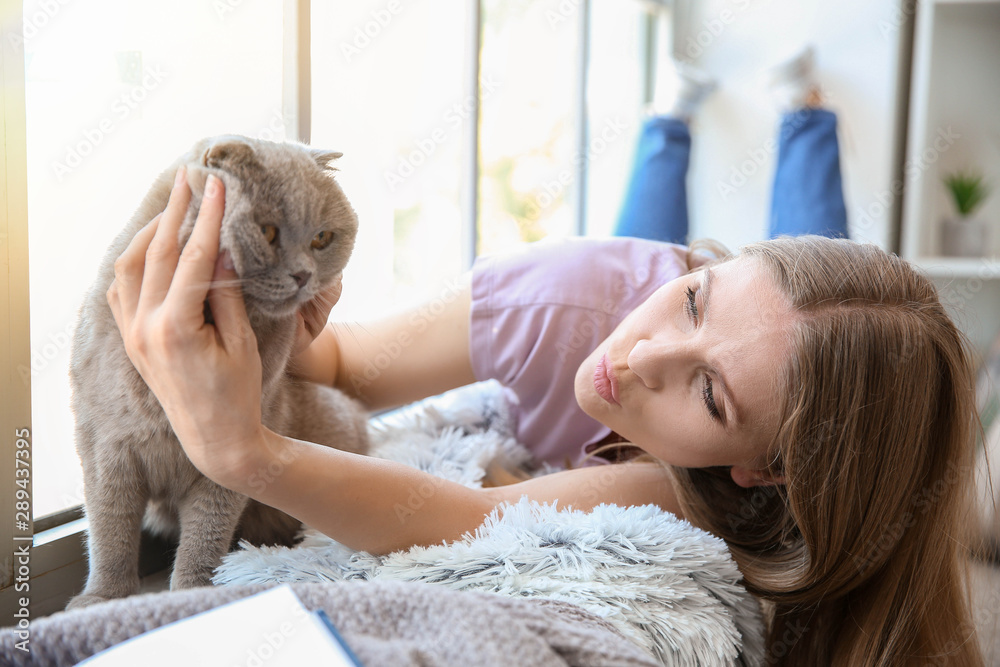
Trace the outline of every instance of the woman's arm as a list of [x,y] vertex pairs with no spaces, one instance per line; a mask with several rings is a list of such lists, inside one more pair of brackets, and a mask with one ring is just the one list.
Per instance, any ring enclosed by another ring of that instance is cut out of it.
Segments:
[[396,314],[371,322],[360,323],[340,322],[327,324],[311,344],[292,358],[291,371],[302,379],[337,388],[362,401],[372,409],[388,408],[408,403],[474,382],[469,345],[469,326],[471,299],[471,273],[465,273],[458,283],[433,300]]
[[456,539],[479,526],[496,504],[489,494],[438,478],[400,463],[346,452],[290,438],[263,429],[253,446],[244,448],[245,456],[238,466],[219,468],[206,467],[202,471],[216,482],[283,511],[351,548],[378,554],[419,545],[428,545]]
[[507,486],[475,490],[395,462],[353,454],[281,436],[265,430],[239,469],[204,471],[219,483],[280,509],[353,549],[380,554],[420,545],[425,546],[455,540],[479,527],[487,515],[502,502],[515,503],[522,497],[586,511],[601,503],[612,503],[624,506],[654,504],[679,515],[669,476],[659,463],[625,463],[564,471]]

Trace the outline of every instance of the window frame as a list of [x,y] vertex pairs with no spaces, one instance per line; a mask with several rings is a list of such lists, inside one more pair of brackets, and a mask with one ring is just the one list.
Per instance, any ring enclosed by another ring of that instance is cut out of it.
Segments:
[[[5,397],[0,403],[0,454],[0,537],[4,545],[0,560],[0,605],[5,619],[16,620],[13,615],[20,607],[17,599],[25,595],[16,581],[18,570],[25,565],[33,571],[46,551],[36,551],[29,546],[27,558],[17,552],[32,542],[24,538],[33,534],[30,500],[27,515],[28,529],[15,531],[16,460],[17,440],[26,430],[30,444],[31,423],[30,373],[19,376],[18,369],[30,369],[30,332],[28,296],[26,126],[22,6],[17,0],[0,0],[0,9],[7,20],[0,27],[0,47],[6,51],[2,59],[0,95],[0,125],[3,129],[0,165],[0,186],[6,206],[0,209],[0,264],[7,270],[0,270],[0,311],[6,315],[7,325],[0,328],[0,395]],[[27,449],[29,466],[32,452],[29,444]]]

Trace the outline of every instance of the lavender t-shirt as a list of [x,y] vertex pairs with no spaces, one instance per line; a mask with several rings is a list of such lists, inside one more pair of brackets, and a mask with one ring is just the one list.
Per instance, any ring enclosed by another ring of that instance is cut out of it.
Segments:
[[580,363],[612,332],[625,316],[646,300],[660,286],[686,272],[686,247],[641,239],[574,237],[536,242],[513,253],[479,257],[473,266],[470,335],[471,362],[477,380],[495,379],[504,385],[517,422],[517,438],[532,450],[537,458],[555,465],[580,464],[586,446],[604,439],[611,431],[579,409],[574,392],[574,379]]

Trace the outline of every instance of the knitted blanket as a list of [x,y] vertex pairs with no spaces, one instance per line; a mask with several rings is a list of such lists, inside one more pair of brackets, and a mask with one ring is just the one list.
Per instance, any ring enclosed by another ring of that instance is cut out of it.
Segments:
[[[663,665],[755,665],[763,662],[763,625],[758,604],[740,584],[740,574],[723,541],[654,506],[628,507],[601,505],[589,512],[562,510],[522,498],[518,503],[497,508],[475,532],[451,544],[415,548],[382,556],[356,552],[313,530],[295,547],[253,547],[246,544],[225,558],[213,581],[221,585],[298,582],[383,581],[424,582],[463,591],[481,591],[516,598],[540,598],[571,603],[601,617]],[[456,390],[372,422],[373,455],[406,463],[438,476],[473,487],[479,487],[491,462],[502,462],[507,468],[530,463],[531,454],[514,440],[512,422],[499,384],[488,382]],[[409,504],[419,508],[420,498],[415,496]],[[552,471],[544,466],[538,474]]]
[[[518,600],[478,592],[464,593],[420,583],[379,582],[303,583],[290,585],[308,610],[324,610],[359,659],[366,667],[465,667],[472,665],[487,667],[606,667],[655,667],[654,661],[602,620],[568,603],[542,600]],[[213,587],[141,595],[115,600],[31,621],[29,651],[18,650],[13,627],[0,629],[0,665],[15,667],[69,667],[98,652],[141,633],[258,592],[269,585]],[[204,664],[180,645],[174,655],[150,655],[142,667]],[[259,649],[268,639],[234,629],[218,640]],[[248,653],[247,665],[271,664]]]

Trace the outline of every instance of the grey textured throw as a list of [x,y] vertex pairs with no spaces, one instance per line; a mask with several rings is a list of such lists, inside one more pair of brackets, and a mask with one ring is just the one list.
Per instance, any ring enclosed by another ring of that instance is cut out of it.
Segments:
[[[487,593],[458,592],[427,584],[399,582],[292,583],[292,588],[309,610],[323,609],[365,666],[507,666],[534,667],[619,665],[651,667],[655,662],[608,623],[569,603],[543,600],[521,600]],[[68,667],[108,647],[149,630],[266,589],[266,584],[138,595],[33,621],[29,654],[13,648],[16,640],[10,627],[0,631],[0,664],[7,666]]]

